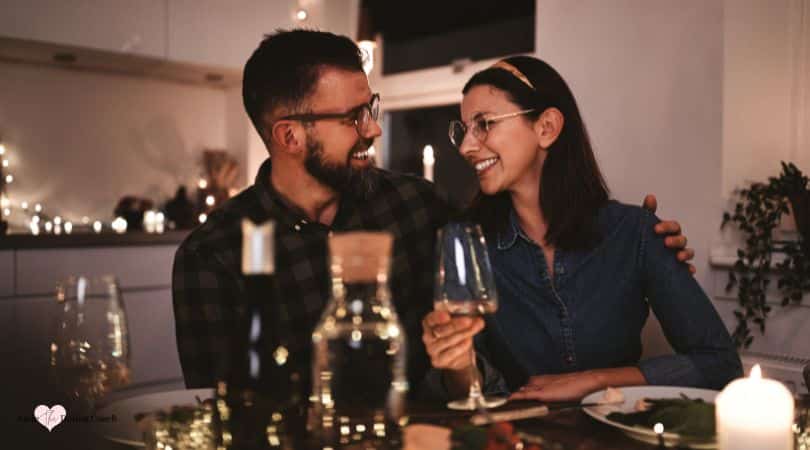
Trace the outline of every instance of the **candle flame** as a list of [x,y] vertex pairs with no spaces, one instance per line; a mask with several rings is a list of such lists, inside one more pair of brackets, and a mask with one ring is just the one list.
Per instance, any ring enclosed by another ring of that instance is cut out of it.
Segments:
[[662,423],[659,422],[654,425],[654,432],[659,435],[663,434],[664,430],[664,427]]
[[423,152],[423,163],[427,164],[431,164],[435,163],[434,151],[432,145],[428,145],[424,147]]
[[752,368],[750,372],[749,378],[756,379],[761,379],[762,377],[761,368],[759,364],[755,364]]

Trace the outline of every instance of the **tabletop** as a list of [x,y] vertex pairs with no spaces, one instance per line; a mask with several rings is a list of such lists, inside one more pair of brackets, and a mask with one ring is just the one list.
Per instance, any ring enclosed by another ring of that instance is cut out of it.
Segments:
[[[559,411],[553,411],[545,417],[514,422],[516,429],[534,435],[538,435],[549,441],[560,443],[567,450],[642,450],[655,449],[655,446],[631,439],[618,430],[607,425],[594,420],[577,408]],[[212,389],[175,390],[134,395],[111,402],[105,407],[99,409],[97,415],[105,417],[115,416],[117,421],[99,424],[96,431],[111,441],[136,448],[144,446],[141,435],[134,418],[134,414],[169,408],[174,405],[194,405],[198,399],[212,398],[213,393]],[[453,428],[468,423],[471,412],[449,411],[444,406],[421,403],[410,403],[408,409],[411,424],[427,424]],[[525,402],[512,402],[494,411],[518,409],[538,405],[538,403]]]

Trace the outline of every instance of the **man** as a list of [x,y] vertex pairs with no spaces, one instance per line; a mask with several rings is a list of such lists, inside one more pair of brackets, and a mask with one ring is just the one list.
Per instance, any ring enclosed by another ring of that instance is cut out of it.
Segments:
[[[241,219],[249,218],[256,222],[275,219],[277,239],[276,257],[278,298],[268,297],[268,301],[284,302],[289,312],[290,330],[296,330],[289,347],[291,354],[309,355],[310,336],[330,295],[326,247],[328,233],[355,230],[387,230],[395,237],[390,283],[394,303],[408,338],[408,378],[412,388],[420,385],[430,364],[421,341],[420,321],[432,308],[435,230],[448,220],[448,206],[424,179],[376,169],[367,149],[382,132],[377,122],[379,99],[369,87],[357,46],[348,38],[315,30],[281,31],[265,38],[244,66],[243,99],[247,113],[266,146],[271,157],[260,167],[254,185],[220,206],[178,249],[173,270],[173,294],[178,350],[187,388],[209,387],[227,374],[229,341],[243,319],[246,304],[244,280],[240,273]],[[660,223],[660,233],[680,232],[677,222]],[[682,249],[687,241],[681,236],[671,237],[671,247]],[[678,259],[691,259],[691,250],[683,250]]]

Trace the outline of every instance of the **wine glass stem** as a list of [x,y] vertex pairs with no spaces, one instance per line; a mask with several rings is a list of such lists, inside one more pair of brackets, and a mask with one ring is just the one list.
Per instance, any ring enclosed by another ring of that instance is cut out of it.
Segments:
[[481,401],[482,394],[481,389],[478,371],[476,361],[476,354],[474,346],[471,349],[471,381],[469,391],[469,398],[478,406]]

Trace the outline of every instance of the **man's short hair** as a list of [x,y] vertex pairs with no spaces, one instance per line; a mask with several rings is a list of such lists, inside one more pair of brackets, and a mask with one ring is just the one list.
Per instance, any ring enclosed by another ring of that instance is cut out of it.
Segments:
[[261,117],[263,112],[281,107],[296,112],[313,92],[323,67],[333,67],[353,71],[363,71],[361,53],[357,46],[351,39],[328,32],[300,29],[278,30],[274,33],[266,36],[246,63],[243,74],[243,100],[246,111],[261,136]]

